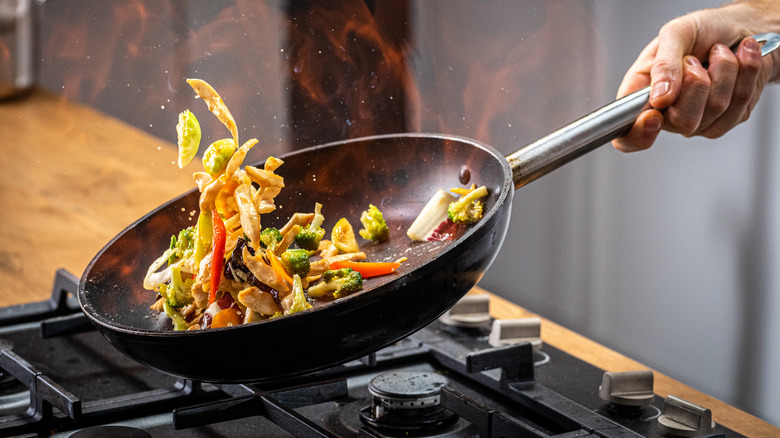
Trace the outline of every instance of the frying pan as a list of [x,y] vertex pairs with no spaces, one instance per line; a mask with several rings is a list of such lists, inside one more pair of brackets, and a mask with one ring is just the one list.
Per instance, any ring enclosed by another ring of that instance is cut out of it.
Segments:
[[[277,172],[284,177],[286,186],[276,199],[277,212],[263,216],[263,226],[282,226],[295,211],[311,211],[316,201],[322,203],[326,230],[343,216],[356,224],[361,212],[372,202],[382,210],[392,232],[389,242],[360,246],[371,261],[387,261],[408,257],[397,274],[367,279],[362,291],[304,312],[250,324],[215,329],[179,332],[173,331],[168,318],[149,309],[157,295],[141,287],[148,266],[166,249],[172,235],[196,221],[199,192],[193,189],[150,212],[117,235],[91,261],[80,280],[78,298],[82,310],[112,346],[149,367],[179,377],[208,382],[258,382],[297,376],[337,365],[367,355],[418,330],[444,313],[478,282],[495,257],[508,229],[513,190],[530,182],[624,133],[647,103],[649,89],[644,89],[618,100],[505,157],[490,146],[466,138],[437,134],[398,134],[367,137],[318,146],[285,155]],[[453,242],[412,242],[404,233],[436,189],[461,185],[466,168],[471,181],[489,189],[484,218]],[[758,35],[754,37],[764,43],[764,55],[780,45],[780,35]]]

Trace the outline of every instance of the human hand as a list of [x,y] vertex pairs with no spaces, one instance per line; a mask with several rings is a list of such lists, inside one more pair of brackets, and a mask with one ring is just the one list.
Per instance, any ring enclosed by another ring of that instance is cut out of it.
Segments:
[[[767,19],[771,16],[780,17],[780,6],[746,2],[726,6],[722,8],[698,11],[672,21],[663,26],[658,36],[642,52],[626,74],[618,92],[619,97],[641,88],[651,85],[649,105],[639,116],[629,132],[611,143],[616,149],[626,152],[648,149],[653,144],[662,129],[689,137],[698,135],[710,138],[718,138],[748,118],[767,82],[778,74],[772,56],[762,60],[759,44],[751,38],[742,39],[753,30],[757,33],[772,30],[769,24],[759,30],[763,22],[757,16]],[[739,42],[735,53],[728,47]],[[709,64],[705,69],[701,60]]]

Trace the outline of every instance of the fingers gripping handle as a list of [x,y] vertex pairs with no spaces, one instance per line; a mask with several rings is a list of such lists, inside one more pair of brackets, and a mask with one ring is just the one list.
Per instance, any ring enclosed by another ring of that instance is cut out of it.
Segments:
[[[506,157],[512,170],[514,185],[516,189],[544,175],[626,133],[647,104],[649,98],[650,86],[625,96],[522,148]],[[780,46],[780,34],[772,33],[762,33],[751,37],[763,44],[761,53],[764,57]]]

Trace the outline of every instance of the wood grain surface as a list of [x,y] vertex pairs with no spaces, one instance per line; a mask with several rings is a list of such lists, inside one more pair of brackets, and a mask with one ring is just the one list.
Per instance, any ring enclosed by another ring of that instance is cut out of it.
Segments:
[[[46,300],[50,295],[55,271],[62,267],[79,277],[94,255],[116,234],[149,211],[170,199],[194,187],[191,168],[177,169],[175,146],[89,108],[66,101],[42,91],[37,91],[23,98],[0,102],[0,134],[3,144],[0,160],[0,285],[0,306]],[[712,409],[715,421],[745,435],[758,437],[780,436],[780,429],[670,378],[655,372],[655,391],[662,397],[672,394]],[[542,340],[604,370],[623,371],[647,368],[641,364],[548,320],[542,318]],[[536,315],[491,293],[491,313],[496,319],[523,318]],[[488,293],[476,287],[474,293]]]
[[191,169],[179,170],[176,164],[176,150],[172,145],[116,120],[102,115],[88,108],[66,102],[41,91],[25,98],[0,103],[0,131],[3,143],[0,177],[0,237],[0,278],[4,287],[0,288],[0,304],[7,305],[46,299],[51,292],[51,286],[56,268],[64,268],[79,277],[93,256],[114,236],[142,215],[173,197],[194,187]]

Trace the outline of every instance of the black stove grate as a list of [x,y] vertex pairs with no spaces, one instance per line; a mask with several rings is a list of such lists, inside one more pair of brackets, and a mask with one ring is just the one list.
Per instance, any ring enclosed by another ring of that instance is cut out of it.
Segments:
[[[487,344],[488,328],[457,329],[437,321],[406,339],[363,358],[311,375],[285,381],[258,384],[220,385],[183,380],[154,371],[122,355],[107,343],[80,311],[75,300],[78,279],[61,269],[56,275],[50,300],[0,309],[0,412],[0,436],[69,436],[78,431],[80,437],[97,426],[120,425],[144,431],[153,437],[227,436],[388,438],[399,436],[397,431],[380,430],[361,422],[359,412],[372,402],[366,383],[372,377],[391,370],[408,369],[435,372],[447,377],[449,383],[441,391],[441,405],[456,415],[458,420],[435,431],[418,431],[402,436],[509,437],[545,437],[598,436],[602,437],[663,436],[654,421],[664,401],[657,398],[650,407],[625,415],[609,407],[597,394],[602,371],[550,346],[544,346],[544,361],[528,342],[494,349]],[[719,425],[711,436],[740,436]]]

